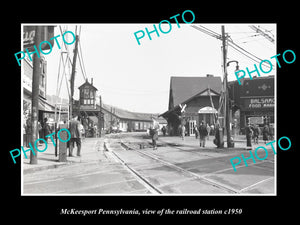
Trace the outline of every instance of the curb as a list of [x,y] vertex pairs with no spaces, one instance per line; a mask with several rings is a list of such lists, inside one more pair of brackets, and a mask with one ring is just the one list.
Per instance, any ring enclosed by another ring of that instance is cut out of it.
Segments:
[[61,162],[63,163],[57,162],[60,164],[56,164],[41,166],[23,169],[23,173],[24,175],[27,174],[33,173],[38,171],[42,171],[44,170],[56,168],[69,165],[73,163],[76,163],[71,161],[69,162]]

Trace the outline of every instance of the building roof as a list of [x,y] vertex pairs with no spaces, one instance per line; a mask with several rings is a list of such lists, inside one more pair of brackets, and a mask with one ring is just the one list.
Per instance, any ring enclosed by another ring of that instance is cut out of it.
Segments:
[[213,91],[219,94],[220,94],[222,86],[221,77],[215,77],[211,75],[207,75],[206,77],[176,77],[172,76],[171,78],[170,85],[170,95],[169,104],[172,97],[173,104],[170,109],[182,103],[200,93],[204,91],[209,88]]
[[97,88],[92,85],[92,84],[87,81],[89,80],[86,80],[86,82],[77,88],[80,89],[81,89],[87,86],[88,86],[96,90],[99,90]]
[[151,117],[157,118],[158,116],[158,114],[145,113],[133,112],[126,110],[113,106],[106,104],[102,104],[102,108],[108,112],[113,114],[117,117],[121,119],[135,120],[142,121],[152,121]]

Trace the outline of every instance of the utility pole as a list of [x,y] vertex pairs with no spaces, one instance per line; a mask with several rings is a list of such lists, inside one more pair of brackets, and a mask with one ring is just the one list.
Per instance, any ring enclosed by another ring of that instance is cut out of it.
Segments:
[[69,100],[70,106],[70,111],[69,109],[70,113],[69,115],[71,120],[72,117],[73,109],[73,100],[74,88],[74,84],[76,69],[76,62],[78,50],[78,42],[79,38],[77,34],[76,33],[75,45],[73,57],[72,70],[70,81],[70,87],[71,91]]
[[[39,94],[39,82],[41,71],[40,49],[39,47],[42,40],[42,34],[43,26],[36,26],[35,29],[35,46],[37,46],[37,51],[34,55],[33,61],[33,65],[32,86],[32,99],[31,120],[31,125],[32,129],[31,142],[32,143],[38,139],[38,116]],[[30,150],[30,164],[36,164],[38,163],[37,156],[37,151],[33,148],[31,152]]]
[[225,28],[223,24],[221,27],[221,34],[223,53],[223,71],[224,75],[223,82],[225,101],[224,110],[225,124],[227,140],[227,147],[233,147],[233,143],[231,142],[230,123],[229,103],[228,85],[227,76],[227,61],[226,63],[227,57],[227,38],[225,32]]
[[99,99],[100,97],[99,101],[100,99],[99,105],[100,103],[100,107],[99,114],[100,114],[98,120],[99,133],[99,137],[101,137],[102,125],[102,99],[100,94]]

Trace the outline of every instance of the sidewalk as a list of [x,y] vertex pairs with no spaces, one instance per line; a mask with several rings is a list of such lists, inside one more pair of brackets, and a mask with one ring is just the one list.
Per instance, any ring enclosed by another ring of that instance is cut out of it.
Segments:
[[[48,141],[48,149],[43,152],[38,152],[37,156],[38,160],[38,164],[30,164],[30,152],[27,152],[27,160],[23,154],[23,173],[25,174],[34,172],[42,170],[55,168],[68,165],[75,163],[84,163],[96,161],[108,161],[104,153],[103,145],[104,139],[102,138],[87,138],[82,140],[81,156],[76,156],[77,150],[76,143],[73,152],[73,157],[68,156],[69,152],[67,150],[67,162],[58,162],[59,148],[57,151],[57,156],[55,156],[55,148],[50,138]],[[44,147],[43,145],[38,148],[43,149]]]
[[[170,146],[200,148],[200,140],[195,138],[195,136],[186,136],[183,141],[182,138],[178,136],[165,136],[159,135],[159,137],[157,143],[158,147],[166,146]],[[227,148],[227,140],[225,135],[223,139],[224,141],[224,147],[222,148],[217,148],[217,147],[213,142],[214,136],[209,136],[209,140],[206,139],[205,149],[209,149],[230,150],[246,150],[246,139],[245,135],[234,136],[234,147],[232,148]],[[123,140],[129,147],[137,149],[140,148],[140,144],[144,144],[144,148],[150,148],[152,147],[151,143],[152,143],[150,136],[136,134],[135,136],[127,137],[123,138]],[[265,145],[264,141],[260,139],[257,144],[252,143],[252,147],[253,151],[257,146],[263,146]]]
[[[105,140],[109,140],[111,138],[108,134],[107,137],[97,138],[87,138],[82,140],[81,156],[76,156],[77,149],[76,144],[73,153],[73,157],[67,157],[67,162],[59,162],[58,160],[59,156],[55,156],[55,149],[51,140],[48,140],[48,149],[44,152],[38,152],[38,164],[30,164],[30,152],[27,152],[27,160],[23,154],[23,159],[22,169],[24,174],[31,173],[42,170],[50,169],[70,165],[76,163],[86,163],[97,162],[101,161],[104,162],[111,163],[111,160],[108,155],[105,154],[104,143]],[[163,146],[180,146],[185,147],[200,148],[199,143],[199,138],[197,139],[194,137],[186,136],[184,140],[178,136],[159,136],[157,143],[158,147]],[[126,142],[126,145],[135,149],[139,149],[141,142],[145,148],[152,148],[151,142],[152,142],[150,137],[145,138],[145,133],[140,132],[138,133],[124,133],[124,136],[122,138],[122,142]],[[211,149],[228,151],[231,150],[239,151],[240,150],[246,150],[246,141],[245,136],[239,136],[235,137],[234,142],[235,145],[234,148],[227,148],[226,137],[225,135],[224,140],[224,148],[217,148],[213,142],[214,136],[210,136],[206,142],[205,149]],[[265,146],[264,141],[260,140],[258,144],[252,144],[252,149],[258,146]],[[45,147],[40,145],[39,149],[43,149]],[[59,149],[57,154],[59,155]]]
[[[189,146],[200,147],[200,141],[199,136],[197,140],[196,138],[191,136],[186,136],[183,141],[182,138],[178,136],[159,136],[158,142],[156,143],[164,145],[163,144],[164,142],[168,144],[180,145]],[[225,135],[223,139],[224,143],[224,148],[219,148],[224,150],[226,149],[245,150],[246,148],[246,139],[245,135],[241,135],[234,137],[234,147],[232,148],[227,148],[227,138]],[[206,138],[205,148],[209,148],[208,149],[212,148],[214,149],[218,147],[213,143],[214,136],[209,136],[209,137],[208,141]],[[263,140],[258,140],[258,144],[254,144],[252,140],[252,149],[256,146],[263,146],[265,145]]]

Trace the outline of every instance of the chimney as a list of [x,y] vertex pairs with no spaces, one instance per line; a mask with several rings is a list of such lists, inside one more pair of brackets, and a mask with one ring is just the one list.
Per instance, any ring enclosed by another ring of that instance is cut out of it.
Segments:
[[206,74],[206,77],[214,77],[214,75],[210,74]]
[[93,85],[93,78],[91,78],[91,85]]

